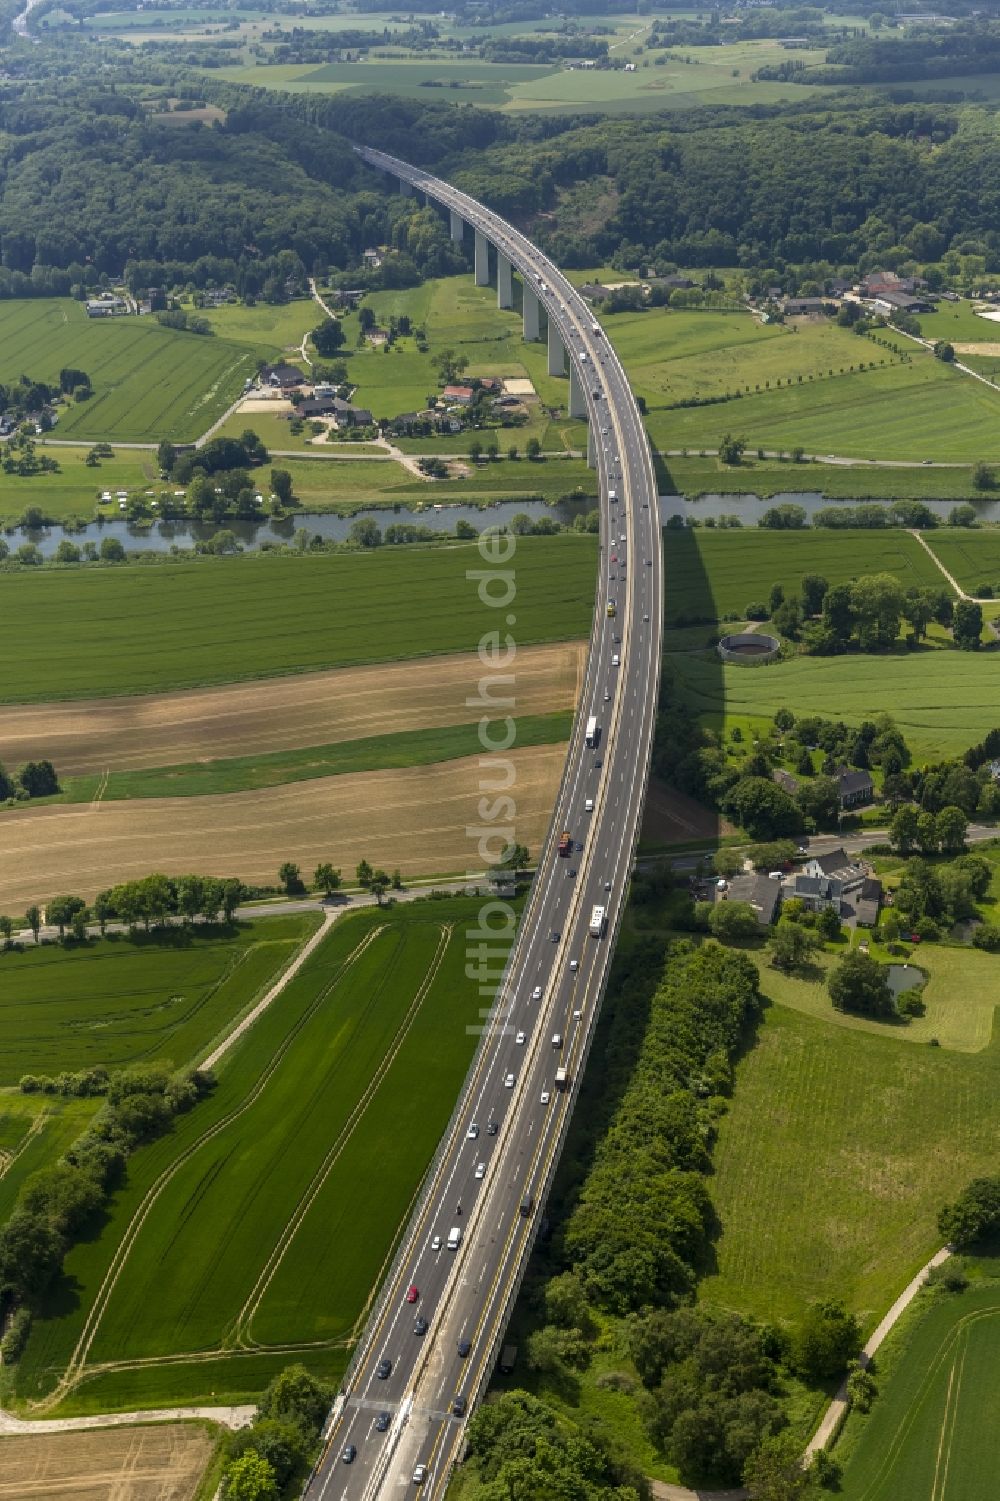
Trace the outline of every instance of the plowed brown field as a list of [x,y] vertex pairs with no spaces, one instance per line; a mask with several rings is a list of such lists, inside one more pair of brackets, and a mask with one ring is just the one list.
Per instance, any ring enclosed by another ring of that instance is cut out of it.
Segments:
[[[327,744],[421,728],[476,721],[481,711],[468,705],[484,672],[475,653],[369,667],[350,668],[172,694],[5,706],[0,717],[0,762],[10,767],[29,759],[48,758],[62,776],[170,765]],[[586,642],[522,647],[513,663],[515,714],[527,716],[573,708],[586,654]]]
[[[20,806],[3,813],[0,870],[0,911],[14,913],[65,890],[91,898],[98,890],[153,870],[238,876],[250,883],[276,883],[279,864],[287,860],[297,862],[308,876],[320,860],[330,860],[349,874],[361,859],[407,875],[463,872],[484,867],[466,827],[478,824],[478,800],[490,792],[477,756],[441,764],[338,776],[219,796],[76,805]],[[566,750],[563,744],[514,751],[515,838],[536,853],[551,812]]]
[[6,1437],[0,1440],[0,1501],[101,1501],[191,1501],[212,1451],[213,1438],[205,1428],[187,1424],[164,1424],[131,1428],[117,1428]]

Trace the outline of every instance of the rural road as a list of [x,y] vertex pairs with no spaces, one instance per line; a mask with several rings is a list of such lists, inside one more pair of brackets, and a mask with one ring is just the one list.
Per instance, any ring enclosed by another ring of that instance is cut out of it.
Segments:
[[173,1422],[185,1420],[206,1419],[233,1429],[248,1426],[258,1409],[254,1406],[233,1406],[156,1409],[73,1418],[38,1420],[24,1420],[0,1408],[0,1437],[27,1434],[31,1435],[133,1425],[155,1422]]

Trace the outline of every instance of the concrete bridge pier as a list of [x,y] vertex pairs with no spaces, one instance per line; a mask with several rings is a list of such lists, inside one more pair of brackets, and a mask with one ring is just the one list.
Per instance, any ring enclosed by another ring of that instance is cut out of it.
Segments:
[[511,309],[513,305],[512,267],[508,258],[498,251],[497,263],[498,309]]
[[571,362],[570,371],[568,411],[570,418],[585,419],[587,415],[587,406],[582,382],[575,363]]
[[475,235],[475,286],[487,286],[489,282],[489,243],[485,235],[477,229]]
[[536,295],[525,282],[523,290],[523,337],[525,341],[537,341],[540,336],[539,302]]
[[565,345],[556,325],[550,317],[548,324],[547,371],[550,376],[562,377],[565,373]]
[[464,220],[454,209],[450,209],[450,234],[451,240],[457,243],[461,243],[464,237],[465,225]]
[[593,469],[597,469],[597,440],[595,427],[593,421],[588,421],[587,450],[587,463],[589,468]]
[[399,178],[399,192],[401,196],[413,196],[414,190],[412,183],[408,179]]

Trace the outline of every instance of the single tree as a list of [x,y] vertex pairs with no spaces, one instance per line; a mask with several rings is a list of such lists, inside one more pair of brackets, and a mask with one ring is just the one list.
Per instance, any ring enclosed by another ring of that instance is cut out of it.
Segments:
[[381,906],[383,897],[388,890],[391,883],[389,875],[383,869],[375,869],[372,874],[368,889],[376,896],[377,905]]
[[962,650],[979,650],[983,625],[983,613],[980,605],[971,600],[964,599],[957,602],[954,608],[952,631],[954,642]]
[[895,1008],[885,968],[870,956],[856,950],[847,953],[829,977],[828,988],[835,1009],[878,1017],[894,1015]]
[[271,468],[271,490],[281,505],[287,507],[294,505],[293,483],[291,473],[286,470],[278,468]]
[[374,872],[372,867],[368,861],[364,859],[356,866],[356,878],[358,883],[364,890],[370,887]]
[[303,889],[300,868],[295,862],[286,861],[280,866],[278,874],[279,879],[288,895],[299,892]]
[[981,1177],[972,1181],[953,1203],[943,1207],[938,1216],[938,1229],[952,1245],[963,1248],[996,1235],[1000,1229],[1000,1177]]
[[818,1382],[841,1376],[847,1369],[849,1361],[856,1357],[860,1351],[862,1342],[859,1321],[839,1302],[830,1300],[816,1303],[810,1307],[792,1341],[792,1357],[795,1368],[810,1380]]
[[38,944],[42,918],[40,909],[37,904],[31,904],[27,909],[25,913],[25,920],[32,932],[34,940]]
[[330,862],[323,862],[317,865],[314,874],[314,885],[322,889],[326,897],[330,897],[341,885],[341,871],[334,868]]
[[961,808],[954,806],[946,806],[937,813],[935,820],[936,838],[943,853],[950,854],[959,854],[965,849],[968,821]]
[[788,972],[804,968],[819,946],[819,941],[814,933],[797,922],[782,918],[772,933],[769,944],[771,951],[771,962],[773,967]]

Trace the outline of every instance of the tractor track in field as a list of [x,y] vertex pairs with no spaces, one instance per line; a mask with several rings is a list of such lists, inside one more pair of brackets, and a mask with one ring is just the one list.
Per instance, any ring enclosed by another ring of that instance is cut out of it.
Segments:
[[396,1058],[421,1010],[446,954],[454,931],[453,925],[449,923],[441,926],[437,949],[387,1051],[341,1129],[281,1233],[250,1294],[237,1316],[234,1327],[234,1339],[243,1348],[267,1349],[252,1338],[252,1324],[266,1293],[302,1223],[349,1142]]
[[[51,1410],[79,1383],[91,1348],[115,1288],[144,1223],[161,1193],[179,1170],[193,1155],[252,1107],[265,1088],[293,1043],[335,986],[356,963],[384,929],[384,924],[371,930],[344,960],[282,1041],[248,1093],[238,1106],[208,1128],[163,1170],[147,1191],[128,1224],[98,1290],[80,1336],[62,1375],[51,1393],[31,1404],[32,1410],[40,1413]],[[115,1369],[127,1369],[135,1362],[124,1362],[113,1365]]]

